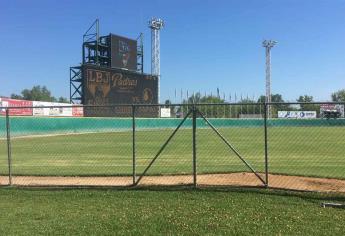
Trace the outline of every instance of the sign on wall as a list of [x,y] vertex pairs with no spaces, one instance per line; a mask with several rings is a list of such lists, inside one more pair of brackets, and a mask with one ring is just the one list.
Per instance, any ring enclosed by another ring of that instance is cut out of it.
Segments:
[[302,119],[314,119],[318,116],[317,115],[316,111],[278,111],[278,118],[285,118]]
[[[19,108],[9,109],[9,115],[14,116],[32,116],[33,111],[31,107],[32,107],[32,101],[21,100],[6,98],[0,98],[0,107],[26,107],[27,108]],[[5,108],[0,109],[0,113],[1,115],[5,115],[6,111]]]
[[340,117],[344,118],[345,117],[344,110],[344,105],[338,104],[321,104],[320,107],[320,113],[322,114],[326,111],[336,111],[340,113]]
[[72,116],[72,107],[61,107],[64,106],[70,106],[70,104],[63,103],[45,102],[37,101],[33,101],[33,116]]
[[73,105],[72,108],[72,116],[75,117],[83,117],[84,115],[84,111],[83,107],[77,106],[78,105]]
[[160,116],[163,118],[170,118],[171,116],[171,109],[169,108],[161,108],[160,111]]
[[83,110],[85,109],[79,105],[72,105],[68,103],[57,103],[51,102],[33,101],[21,100],[6,98],[0,98],[0,108],[1,106],[0,113],[1,115],[5,115],[6,111],[6,107],[19,107],[17,108],[9,109],[9,115],[12,116],[57,116],[72,117],[70,116],[82,117],[84,114]]

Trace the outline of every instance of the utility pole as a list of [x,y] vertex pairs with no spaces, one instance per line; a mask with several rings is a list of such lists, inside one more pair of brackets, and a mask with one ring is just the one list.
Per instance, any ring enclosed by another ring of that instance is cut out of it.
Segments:
[[160,103],[160,76],[161,78],[160,69],[160,31],[164,26],[164,22],[162,19],[153,17],[149,22],[149,28],[151,28],[151,73],[152,75],[156,75],[158,78],[158,103]]
[[[266,103],[271,103],[271,57],[270,53],[272,47],[273,48],[277,42],[272,40],[264,40],[262,44],[265,48],[266,50]],[[269,118],[271,118],[271,109],[270,105],[267,105],[267,110],[266,110],[268,119]]]

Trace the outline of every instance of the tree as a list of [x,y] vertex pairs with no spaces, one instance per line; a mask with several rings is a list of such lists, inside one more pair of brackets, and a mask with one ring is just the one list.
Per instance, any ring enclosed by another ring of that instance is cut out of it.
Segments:
[[[270,106],[271,108],[271,113],[273,117],[276,117],[278,113],[278,111],[287,111],[292,110],[292,109],[289,104],[284,104],[285,102],[281,94],[272,94],[271,97],[271,102],[275,103],[279,103],[280,104],[275,104]],[[267,96],[261,95],[258,100],[258,101],[256,102],[261,103],[265,102]]]
[[[218,104],[225,103],[225,101],[216,96],[202,96],[199,92],[192,95],[186,99],[181,103],[186,104],[214,104]],[[202,105],[198,106],[198,108],[201,112],[207,116],[214,117],[224,117],[225,115],[225,109],[229,109],[224,106],[220,105]],[[182,112],[183,115],[186,115],[190,108],[189,106],[183,105],[182,106],[177,108],[178,113]]]
[[24,98],[20,95],[15,94],[11,94],[10,98],[11,97],[13,99],[22,99]]
[[[272,94],[271,97],[271,102],[281,103],[285,102],[284,101],[281,94]],[[261,103],[265,102],[266,98],[266,96],[262,95],[261,95],[258,100],[258,101],[256,102]]]
[[21,95],[15,94],[11,94],[11,98],[14,99],[21,99],[33,101],[39,101],[54,102],[69,103],[68,99],[63,97],[59,97],[58,99],[51,95],[50,89],[49,91],[46,86],[33,86],[32,89],[25,89],[21,91]]
[[305,95],[304,96],[300,96],[297,100],[297,102],[313,102],[313,96]]
[[[205,105],[205,106],[198,107],[202,113],[209,117],[216,117],[214,118],[224,117],[226,113],[226,111],[228,107],[223,105]],[[201,96],[200,93],[196,93],[193,98],[195,102],[196,103],[215,104],[224,104],[225,102],[224,100],[217,96],[211,96],[213,95],[207,96]]]
[[297,100],[297,102],[306,103],[308,103],[306,104],[300,104],[300,110],[305,111],[317,111],[318,114],[320,110],[320,105],[316,104],[308,104],[314,102],[313,100],[313,96],[305,95],[304,96],[300,96]]
[[[248,98],[243,98],[237,103],[241,104],[237,107],[239,107],[239,113],[242,114],[253,114],[260,113],[259,108],[261,108],[257,105],[254,105],[255,103],[255,101]],[[237,116],[239,114],[236,114],[236,118]],[[252,103],[253,105],[251,105]]]
[[187,102],[191,104],[194,103],[208,103],[205,101],[202,101],[202,98],[205,100],[205,97],[200,96],[202,95],[198,92],[194,94],[187,99]]
[[62,97],[59,97],[57,101],[60,103],[69,103],[70,101],[68,99],[61,96]]
[[42,101],[53,102],[57,100],[55,98],[51,96],[51,92],[48,90],[46,86],[40,87],[42,86],[34,86],[31,90],[29,89],[25,89],[21,92],[25,100],[40,101]]
[[338,91],[331,94],[332,100],[332,101],[337,102],[345,102],[345,89],[341,89],[343,90],[338,90]]

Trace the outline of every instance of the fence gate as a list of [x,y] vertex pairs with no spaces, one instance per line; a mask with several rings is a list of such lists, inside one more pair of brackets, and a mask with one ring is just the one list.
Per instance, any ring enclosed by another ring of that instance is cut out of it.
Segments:
[[194,171],[192,158],[193,154],[193,147],[192,143],[193,135],[193,110],[186,106],[182,106],[178,109],[185,114],[182,119],[174,119],[170,120],[158,119],[150,123],[148,119],[135,118],[135,163],[136,172],[134,185],[189,185],[193,184],[193,175]]
[[[148,185],[180,185],[184,184],[203,185],[232,185],[261,186],[266,185],[265,169],[264,140],[260,132],[264,132],[264,119],[243,123],[239,119],[225,118],[207,118],[201,107],[191,106],[186,109],[186,114],[173,129],[168,127],[148,131],[148,127],[144,124],[140,124],[141,120],[136,120],[136,172],[135,185],[141,184]],[[147,140],[151,138],[157,140],[156,136],[161,136],[161,142],[153,144],[150,148],[146,146],[153,143]],[[149,153],[149,150],[154,150],[154,152]]]
[[[197,128],[196,126],[197,160],[197,185],[224,185],[247,186],[265,186],[267,182],[265,171],[265,140],[263,135],[265,131],[264,126],[265,119],[251,119],[245,120],[223,115],[220,117],[212,117],[208,118],[205,111],[210,110],[203,105],[195,108]],[[217,108],[221,110],[229,110],[230,108],[224,105]],[[216,111],[208,113],[215,114]]]

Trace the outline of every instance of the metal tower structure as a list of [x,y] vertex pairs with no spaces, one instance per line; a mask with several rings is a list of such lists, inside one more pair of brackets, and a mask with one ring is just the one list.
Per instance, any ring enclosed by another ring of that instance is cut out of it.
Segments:
[[151,73],[152,75],[156,75],[158,78],[158,103],[160,103],[160,75],[161,77],[160,70],[160,31],[164,26],[164,22],[162,19],[153,17],[149,22],[149,28],[151,28]]
[[143,46],[144,37],[143,33],[139,33],[141,34],[136,39],[138,44],[137,47],[137,71],[142,73],[143,75],[144,71],[144,53],[144,44]]
[[[82,66],[88,64],[94,65],[102,67],[106,67],[111,68],[111,34],[103,36],[100,36],[99,29],[99,19],[96,19],[92,24],[87,30],[83,36],[82,53],[82,61],[81,65],[77,66],[70,67],[70,103],[82,103],[83,99],[83,83]],[[139,74],[144,72],[144,64],[143,57],[144,59],[143,44],[143,35],[142,33],[136,38],[137,44],[137,65],[136,70]]]
[[[277,42],[272,40],[264,40],[262,44],[266,51],[266,103],[270,103],[271,101],[271,58],[270,51],[271,53],[271,48],[273,48]],[[269,104],[267,107],[267,117],[270,118],[271,116],[271,109]]]

